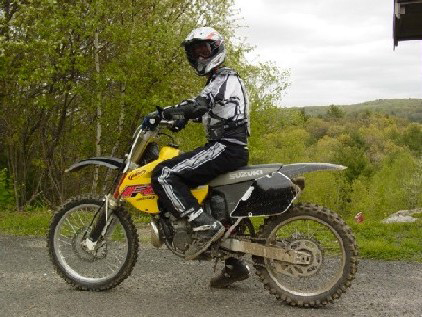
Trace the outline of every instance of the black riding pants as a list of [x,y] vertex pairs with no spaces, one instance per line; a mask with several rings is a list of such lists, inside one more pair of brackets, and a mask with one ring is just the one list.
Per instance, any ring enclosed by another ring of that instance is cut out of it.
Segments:
[[205,145],[194,150],[180,155],[174,158],[164,161],[157,165],[152,174],[152,185],[155,193],[158,195],[159,205],[178,216],[182,217],[186,216],[192,212],[199,210],[200,207],[197,200],[191,193],[191,189],[206,184],[219,175],[235,170],[247,164],[248,160],[248,151],[245,146],[222,141],[211,141]]

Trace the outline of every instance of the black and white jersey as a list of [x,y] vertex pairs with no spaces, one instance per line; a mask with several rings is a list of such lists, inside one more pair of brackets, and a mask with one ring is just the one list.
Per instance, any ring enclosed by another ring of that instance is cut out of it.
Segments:
[[[208,101],[208,111],[202,117],[202,121],[205,127],[207,133],[208,139],[215,139],[224,140],[235,143],[246,144],[248,135],[250,135],[249,104],[248,98],[243,81],[234,70],[225,67],[218,70],[209,80],[206,85],[197,98]],[[215,136],[215,129],[219,130]]]

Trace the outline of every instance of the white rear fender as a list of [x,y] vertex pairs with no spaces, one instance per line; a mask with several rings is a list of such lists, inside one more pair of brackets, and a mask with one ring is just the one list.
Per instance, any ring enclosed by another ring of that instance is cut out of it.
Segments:
[[283,165],[281,169],[278,171],[291,178],[293,178],[303,174],[316,171],[333,170],[343,170],[347,168],[346,166],[329,163],[295,163],[291,164]]

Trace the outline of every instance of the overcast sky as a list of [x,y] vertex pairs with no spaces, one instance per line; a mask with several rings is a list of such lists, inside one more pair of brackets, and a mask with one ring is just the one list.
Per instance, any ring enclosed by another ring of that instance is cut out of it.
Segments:
[[248,56],[249,61],[272,60],[282,69],[290,69],[291,73],[290,79],[291,85],[287,90],[286,95],[282,101],[282,106],[302,106],[358,103],[376,99],[399,98],[422,98],[422,41],[410,41],[402,42],[393,50],[392,26],[393,16],[393,0],[258,0],[235,0],[236,7],[240,9],[239,17],[243,17],[242,24],[249,27],[241,28],[238,32],[238,36],[246,37],[248,43],[256,46],[255,52]]

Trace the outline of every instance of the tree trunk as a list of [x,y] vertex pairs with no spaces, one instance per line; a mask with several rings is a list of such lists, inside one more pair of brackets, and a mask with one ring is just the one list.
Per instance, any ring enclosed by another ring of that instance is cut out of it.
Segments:
[[[96,101],[97,105],[96,109],[97,113],[96,120],[97,120],[96,131],[96,156],[101,156],[101,136],[102,132],[101,119],[102,115],[101,100],[101,94],[99,84],[100,75],[99,52],[99,39],[98,28],[95,33],[94,45],[95,49],[95,67],[97,78],[97,97]],[[93,182],[93,186],[92,190],[94,194],[97,189],[99,174],[99,168],[100,167],[96,166],[94,172]]]
[[18,169],[19,171],[19,164],[17,156],[17,151],[16,147],[8,145],[8,157],[9,171],[12,177],[13,181],[13,186],[15,199],[16,209],[17,211],[21,211],[21,199],[20,192]]

